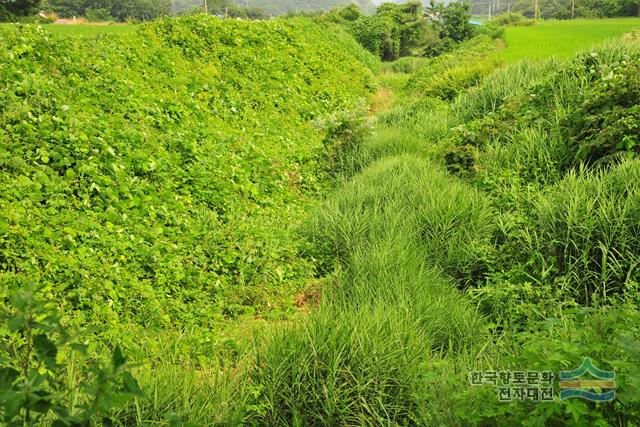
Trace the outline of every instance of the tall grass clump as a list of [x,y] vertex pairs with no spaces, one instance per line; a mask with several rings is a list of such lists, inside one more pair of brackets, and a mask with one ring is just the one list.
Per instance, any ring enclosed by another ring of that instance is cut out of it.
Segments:
[[300,326],[283,330],[273,337],[271,343],[258,358],[254,380],[261,390],[258,421],[270,425],[338,425],[417,424],[418,407],[422,404],[419,393],[424,358],[429,354],[430,342],[406,311],[394,310],[384,304],[372,307],[368,305],[338,312],[332,311],[319,313]]
[[491,231],[491,207],[478,191],[450,177],[436,165],[428,161],[407,156],[398,156],[384,159],[372,165],[353,180],[344,184],[314,220],[309,232],[320,251],[317,258],[328,260],[336,259],[346,265],[355,251],[385,239],[402,239],[420,244],[427,259],[461,281],[471,281],[473,276],[482,270],[482,260],[479,254],[486,252]]
[[535,203],[536,249],[545,254],[559,280],[559,284],[571,290],[571,294],[585,304],[605,302],[611,297],[625,292],[629,286],[640,281],[640,181],[640,161],[630,160],[617,165],[606,171],[589,171],[571,172],[556,186],[552,187]]
[[562,171],[566,169],[571,160],[570,149],[562,138],[556,134],[551,134],[541,127],[533,127],[513,132],[506,132],[503,136],[504,140],[494,141],[489,142],[482,151],[477,153],[477,162],[476,177],[484,189],[501,198],[504,203],[508,202],[510,189],[518,189],[528,185],[539,187],[556,183],[563,175]]
[[[638,147],[637,122],[640,116],[637,105],[640,94],[640,46],[636,43],[610,42],[600,47],[577,55],[569,61],[552,61],[533,66],[523,63],[496,73],[487,79],[486,83],[459,98],[453,107],[453,116],[461,122],[445,142],[446,160],[449,170],[463,174],[468,173],[475,174],[487,164],[504,164],[503,170],[513,167],[521,181],[528,181],[531,170],[547,169],[542,180],[548,184],[551,177],[559,177],[583,163],[596,167],[601,167],[627,153],[637,153]],[[558,170],[552,171],[544,165],[539,150],[530,140],[536,133],[550,154]],[[497,145],[525,145],[538,154],[527,155],[527,147],[506,149],[521,154],[505,160],[503,150],[496,149]]]
[[[273,425],[383,425],[424,424],[426,417],[434,416],[428,408],[430,400],[435,396],[434,387],[441,386],[435,366],[442,365],[452,368],[458,358],[469,366],[478,363],[479,352],[488,340],[481,318],[449,281],[444,279],[421,259],[416,249],[398,242],[395,251],[391,244],[385,244],[357,255],[348,270],[338,275],[337,288],[326,290],[320,311],[298,326],[277,331],[259,351],[256,368],[252,375],[253,383],[260,392],[257,419]],[[452,359],[449,363],[441,362],[444,357]]]
[[481,35],[462,43],[453,51],[435,58],[418,68],[409,81],[407,87],[411,93],[426,96],[434,96],[446,100],[450,100],[467,89],[476,85],[498,65],[486,59],[489,54],[497,50],[496,42],[489,37]]
[[533,84],[537,81],[544,78],[548,73],[557,67],[557,61],[550,60],[537,62],[524,60],[510,67],[498,69],[484,80],[482,85],[475,87],[464,93],[456,99],[452,106],[458,120],[464,122],[478,118],[497,111],[499,107],[503,105],[506,100],[511,99],[522,94]]
[[640,188],[638,184],[639,160],[628,160],[607,169],[591,170],[585,167],[570,172],[555,184],[539,185],[525,185],[516,181],[512,185],[492,190],[500,204],[500,213],[496,218],[496,245],[498,254],[483,285],[470,291],[470,295],[483,295],[481,304],[491,316],[507,320],[512,327],[538,322],[548,317],[562,316],[564,310],[574,310],[578,307],[595,307],[616,306],[620,302],[637,296],[640,260],[638,253],[639,237],[638,228]]
[[116,425],[127,426],[152,425],[157,424],[206,426],[223,425],[240,425],[244,422],[248,395],[246,375],[242,372],[231,373],[216,366],[205,367],[189,361],[180,361],[164,360],[153,364],[140,367],[135,373],[144,393],[115,412]]

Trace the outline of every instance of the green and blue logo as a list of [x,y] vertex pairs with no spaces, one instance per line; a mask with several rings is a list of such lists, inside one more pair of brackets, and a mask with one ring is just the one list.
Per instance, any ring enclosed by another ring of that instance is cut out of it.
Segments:
[[[560,371],[560,398],[565,399],[577,397],[596,402],[611,401],[615,398],[615,372],[602,370],[594,366],[588,357],[583,360],[581,367],[571,371]],[[593,379],[583,379],[579,378],[588,373]],[[599,392],[593,391],[594,390],[599,390]]]

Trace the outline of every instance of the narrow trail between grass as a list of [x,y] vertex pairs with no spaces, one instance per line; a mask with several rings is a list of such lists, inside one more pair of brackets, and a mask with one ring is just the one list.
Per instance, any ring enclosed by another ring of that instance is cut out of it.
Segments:
[[[313,219],[307,232],[320,247],[317,258],[328,274],[335,270],[335,287],[325,290],[321,307],[300,325],[282,332],[274,340],[260,363],[265,367],[257,380],[266,391],[272,411],[267,419],[270,424],[285,424],[292,419],[300,420],[300,425],[312,425],[321,422],[313,416],[323,414],[322,423],[360,426],[375,419],[403,424],[412,422],[428,397],[444,391],[434,378],[425,378],[424,372],[438,372],[439,361],[445,356],[461,366],[473,366],[486,343],[482,318],[456,288],[457,278],[468,275],[476,262],[475,246],[485,235],[491,220],[491,209],[481,194],[447,173],[442,167],[420,154],[425,147],[424,138],[416,129],[415,115],[397,119],[409,94],[399,92],[409,76],[401,73],[388,73],[380,76],[380,87],[370,107],[376,118],[371,135],[360,144],[343,153],[341,182]],[[421,424],[435,422],[431,414],[422,414]]]

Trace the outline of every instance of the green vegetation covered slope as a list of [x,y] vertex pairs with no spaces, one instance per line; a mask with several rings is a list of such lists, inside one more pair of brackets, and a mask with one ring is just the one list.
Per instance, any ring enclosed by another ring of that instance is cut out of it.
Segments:
[[35,27],[3,27],[0,39],[0,175],[0,291],[37,281],[70,319],[99,331],[109,330],[115,340],[135,340],[121,331],[137,327],[153,330],[200,328],[215,334],[214,322],[243,314],[285,315],[292,305],[288,298],[314,273],[314,265],[299,256],[305,243],[292,232],[311,196],[322,193],[327,181],[322,164],[331,149],[323,143],[323,131],[311,123],[337,111],[355,109],[371,88],[371,72],[349,53],[360,48],[351,40],[303,20],[245,22],[199,17],[153,22],[136,33],[85,38],[54,35]]

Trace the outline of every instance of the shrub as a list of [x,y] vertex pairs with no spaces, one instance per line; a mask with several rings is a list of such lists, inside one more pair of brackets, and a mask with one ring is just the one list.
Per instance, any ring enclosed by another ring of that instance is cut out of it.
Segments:
[[23,24],[35,24],[44,25],[53,23],[57,19],[55,15],[48,15],[44,17],[38,14],[39,15],[21,16],[15,18],[15,22]]
[[102,8],[90,8],[85,11],[86,18],[90,22],[111,22],[115,20],[108,9]]
[[491,22],[501,26],[526,26],[535,25],[535,20],[526,18],[520,13],[510,12],[512,13],[505,13],[498,15],[493,18]]
[[[69,329],[62,324],[57,307],[43,298],[43,289],[28,284],[24,289],[12,290],[8,296],[8,302],[0,312],[0,320],[2,324],[0,346],[0,407],[3,421],[9,425],[39,425],[53,419],[56,425],[90,425],[94,419],[101,419],[104,424],[113,424],[112,410],[124,402],[142,394],[140,387],[130,372],[125,359],[119,347],[115,347],[110,363],[90,359],[85,345],[72,342]],[[71,364],[68,372],[64,363],[59,363],[62,358]]]
[[451,3],[442,10],[443,25],[441,34],[444,39],[450,39],[456,42],[461,42],[470,39],[473,35],[474,32],[472,24],[469,22],[471,17],[471,6],[464,3],[454,2],[456,3]]
[[433,59],[417,70],[407,83],[407,89],[415,94],[449,100],[473,86],[477,85],[485,75],[489,74],[494,69],[495,64],[489,61],[479,61],[496,49],[493,41],[488,36],[479,36],[458,46],[454,51]]
[[443,38],[438,35],[434,34],[428,34],[425,38],[424,46],[421,52],[421,56],[425,57],[430,58],[436,57],[450,51],[454,48],[454,44],[452,40],[447,38]]
[[503,37],[504,33],[504,26],[492,21],[481,26],[476,30],[476,34],[481,35],[485,35],[493,39],[498,39]]
[[348,112],[338,112],[324,118],[316,122],[316,126],[321,130],[325,136],[323,142],[326,148],[326,158],[323,162],[329,173],[335,176],[350,176],[353,172],[353,166],[350,162],[350,158],[359,150],[360,146],[371,133],[371,125],[370,121],[366,116],[366,108],[363,104],[359,109]]

